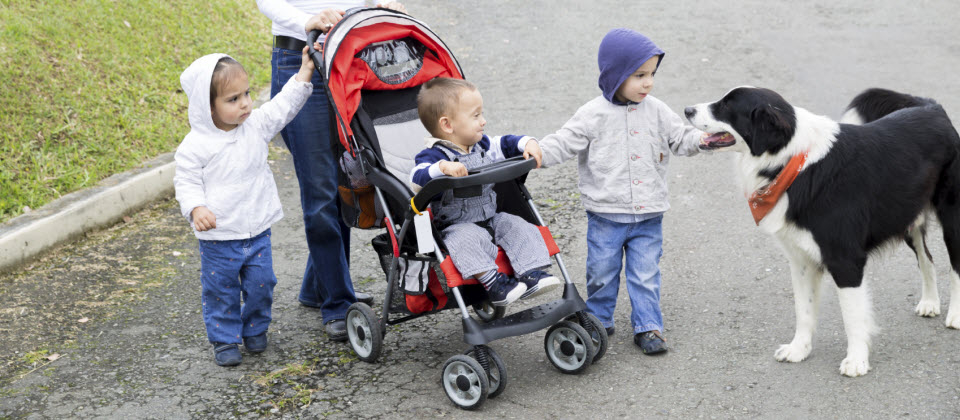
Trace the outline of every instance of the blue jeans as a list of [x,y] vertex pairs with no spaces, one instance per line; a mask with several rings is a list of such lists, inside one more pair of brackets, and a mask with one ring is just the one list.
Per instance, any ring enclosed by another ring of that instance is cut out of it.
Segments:
[[598,318],[606,328],[614,325],[613,315],[616,304],[620,281],[620,274],[625,255],[626,288],[632,304],[631,321],[634,334],[654,330],[664,331],[660,303],[661,278],[658,261],[662,255],[662,215],[637,223],[617,223],[588,212],[588,228],[587,237],[588,249],[586,266],[587,286],[587,310]]
[[217,241],[199,240],[201,259],[202,310],[208,338],[211,343],[242,343],[242,337],[256,336],[266,332],[271,321],[271,309],[274,288],[277,282],[273,269],[270,235],[270,229],[250,239]]
[[[281,135],[292,156],[300,189],[300,196],[309,254],[299,296],[299,301],[309,306],[320,307],[324,322],[344,319],[347,310],[356,300],[349,272],[349,229],[340,218],[338,194],[336,147],[330,119],[328,98],[318,72],[314,71],[312,80],[314,91],[298,115],[281,131]],[[279,93],[285,83],[298,72],[301,64],[301,52],[274,48],[271,62],[272,68],[271,97]]]

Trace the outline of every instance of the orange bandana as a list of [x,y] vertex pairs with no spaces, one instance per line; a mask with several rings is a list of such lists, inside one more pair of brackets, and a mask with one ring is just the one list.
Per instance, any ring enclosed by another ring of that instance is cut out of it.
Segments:
[[757,190],[749,196],[748,203],[753,216],[757,225],[771,211],[785,191],[791,186],[800,171],[802,171],[809,152],[805,152],[793,156],[784,168],[770,184]]

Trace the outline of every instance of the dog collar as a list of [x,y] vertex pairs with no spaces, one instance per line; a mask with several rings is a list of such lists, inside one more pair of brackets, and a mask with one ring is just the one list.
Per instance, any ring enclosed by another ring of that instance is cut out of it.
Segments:
[[793,156],[786,165],[771,183],[753,192],[748,198],[748,203],[756,224],[759,225],[759,222],[771,211],[785,191],[790,187],[799,173],[804,167],[809,151],[807,151]]

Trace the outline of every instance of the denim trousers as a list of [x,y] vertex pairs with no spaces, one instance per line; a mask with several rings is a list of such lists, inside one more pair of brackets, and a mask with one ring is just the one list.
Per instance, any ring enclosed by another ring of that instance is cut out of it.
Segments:
[[273,269],[270,235],[270,229],[250,239],[217,241],[199,240],[201,260],[202,312],[208,338],[211,343],[242,343],[242,337],[256,336],[266,332],[271,321],[271,309],[274,288],[277,282]]
[[[348,267],[350,231],[340,218],[337,185],[337,161],[334,135],[332,129],[327,95],[318,72],[314,71],[312,80],[314,91],[298,114],[280,133],[292,156],[299,185],[302,210],[309,254],[298,299],[306,305],[320,308],[324,323],[345,318],[347,308],[356,301]],[[279,93],[285,83],[298,72],[301,65],[301,51],[274,48],[271,61],[272,69],[271,97]]]
[[617,223],[588,212],[587,251],[586,273],[587,279],[587,310],[598,318],[606,328],[614,325],[613,317],[620,283],[620,273],[625,259],[626,288],[632,305],[630,318],[634,334],[654,330],[664,331],[660,303],[661,274],[659,268],[659,262],[662,255],[662,215],[637,223]]

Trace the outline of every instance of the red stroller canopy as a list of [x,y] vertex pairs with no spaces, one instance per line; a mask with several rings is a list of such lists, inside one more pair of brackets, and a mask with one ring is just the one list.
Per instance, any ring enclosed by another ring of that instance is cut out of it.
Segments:
[[[404,14],[384,9],[368,9],[346,16],[329,35],[324,50],[325,77],[329,96],[337,116],[337,123],[340,143],[348,150],[353,150],[349,140],[353,133],[350,124],[361,102],[361,90],[395,90],[418,86],[435,77],[463,78],[462,72],[454,57],[440,39],[422,23]],[[403,39],[412,38],[426,47],[423,57],[423,62],[416,74],[401,83],[393,84],[383,82],[358,53],[369,45],[380,42]]]

